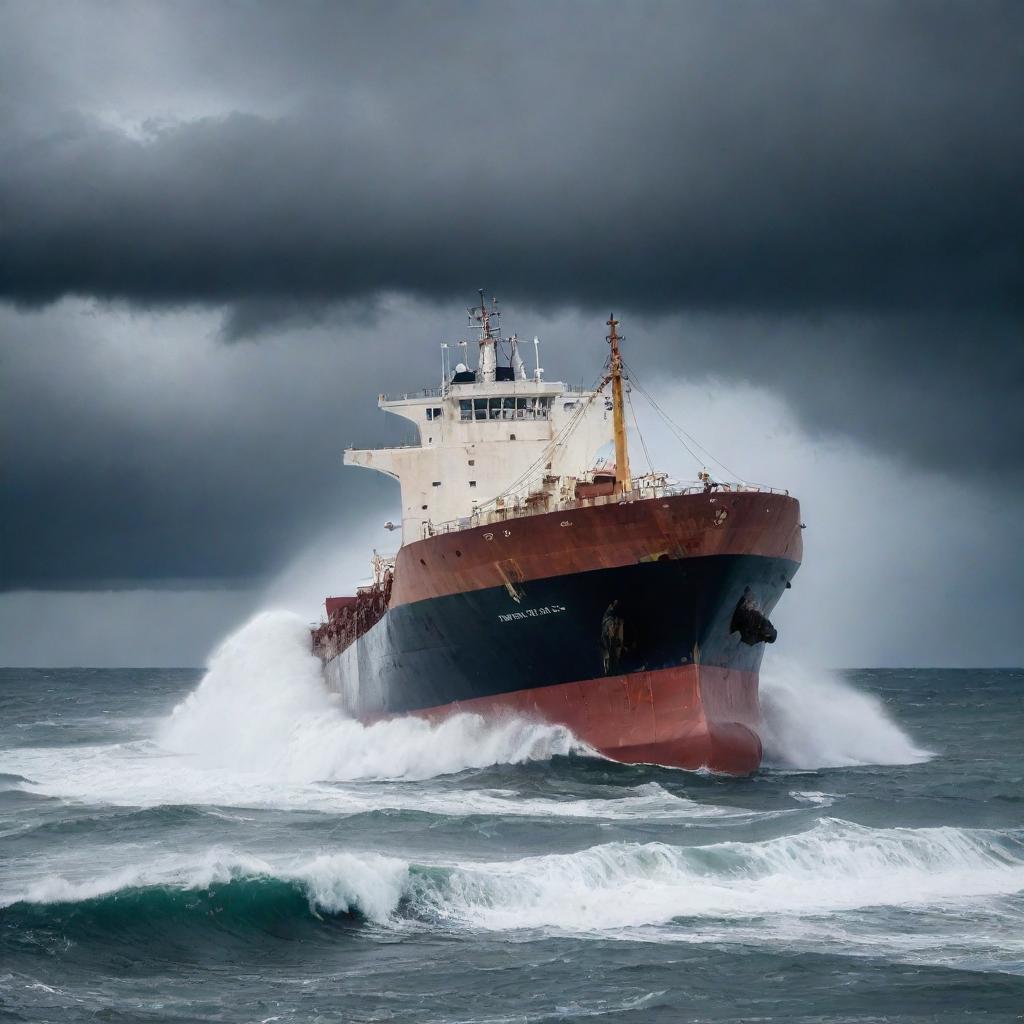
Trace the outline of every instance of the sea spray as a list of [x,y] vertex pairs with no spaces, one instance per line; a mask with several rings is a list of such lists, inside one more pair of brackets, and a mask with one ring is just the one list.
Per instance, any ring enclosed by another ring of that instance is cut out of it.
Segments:
[[436,725],[411,716],[366,726],[346,716],[323,684],[319,661],[310,653],[308,627],[290,612],[262,612],[225,641],[211,659],[208,672],[196,690],[177,707],[158,735],[164,749],[188,755],[204,767],[267,775],[293,783],[366,779],[420,779],[498,764],[543,759],[582,748],[565,728],[514,718],[490,721],[473,714],[457,714]]
[[[370,779],[422,779],[497,764],[536,760],[584,749],[565,728],[514,718],[492,721],[470,714],[455,715],[435,725],[411,716],[365,726],[346,716],[323,684],[319,661],[309,652],[308,627],[292,613],[271,610],[257,615],[223,643],[213,656],[206,676],[160,730],[159,741],[165,749],[188,754],[203,767],[264,774],[292,783]],[[826,670],[813,670],[774,657],[761,672],[762,735],[767,766],[809,769],[866,764],[906,764],[928,759],[930,752],[920,749],[888,715],[878,698],[861,692]]]
[[[84,1020],[111,1013],[135,1020],[144,1010],[229,1020],[351,1018],[353,1005],[403,1024],[423,1020],[425,1005],[439,1023],[481,1018],[481,978],[530,977],[530,1004],[524,1011],[521,985],[489,985],[484,1017],[567,1017],[619,1018],[624,1001],[669,988],[664,1004],[632,1016],[651,1020],[696,1013],[711,1018],[801,1019],[810,1000],[829,1018],[917,1021],[958,1017],[967,1006],[986,1019],[1012,1020],[1024,1004],[1024,842],[1018,793],[1024,770],[1020,729],[1021,672],[904,670],[843,677],[883,697],[883,706],[915,739],[944,753],[912,768],[836,768],[820,774],[768,771],[741,781],[570,756],[423,780],[287,783],[266,769],[203,768],[202,756],[172,752],[154,743],[155,730],[201,681],[194,671],[102,671],[6,672],[0,748],[1,800],[0,1001],[25,1020]],[[442,982],[436,1006],[425,1003],[423,977]],[[131,727],[99,731],[89,724],[97,714]],[[44,719],[58,724],[41,735],[31,727]],[[553,950],[538,969],[540,947]]]
[[762,667],[760,685],[762,716],[761,734],[766,766],[807,769],[871,764],[890,765],[917,763],[928,759],[932,753],[921,748],[890,718],[880,699],[860,691],[829,670],[808,668],[773,655]]

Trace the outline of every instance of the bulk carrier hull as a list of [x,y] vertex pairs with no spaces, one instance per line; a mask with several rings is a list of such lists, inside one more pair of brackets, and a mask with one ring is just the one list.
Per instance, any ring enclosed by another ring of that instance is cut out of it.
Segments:
[[765,643],[776,637],[768,617],[798,568],[802,552],[799,504],[786,494],[728,488],[627,500],[599,499],[569,509],[518,517],[433,536],[401,547],[382,606],[344,647],[325,638],[319,649],[329,687],[339,693],[346,710],[365,723],[407,713],[436,718],[462,711],[497,716],[515,714],[568,727],[578,738],[614,760],[743,774],[757,769],[761,759],[758,672]]

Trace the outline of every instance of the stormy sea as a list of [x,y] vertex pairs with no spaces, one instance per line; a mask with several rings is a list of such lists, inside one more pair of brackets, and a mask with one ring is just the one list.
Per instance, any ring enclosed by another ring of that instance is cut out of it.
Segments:
[[225,641],[205,670],[3,670],[0,687],[0,1018],[13,1021],[436,1022],[653,1021],[865,1022],[1020,1021],[1024,1012],[1024,672],[1013,670],[808,671],[768,656],[762,683],[767,764],[749,779],[610,763],[556,728],[514,720],[489,724],[467,715],[434,728],[412,719],[364,727],[347,719],[323,690],[301,620],[268,612]]

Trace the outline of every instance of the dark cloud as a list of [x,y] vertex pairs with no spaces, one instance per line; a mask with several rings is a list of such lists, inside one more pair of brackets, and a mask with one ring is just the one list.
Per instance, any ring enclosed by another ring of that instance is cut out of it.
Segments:
[[753,382],[785,396],[810,432],[849,434],[902,461],[1018,494],[1022,483],[1024,232],[1024,6],[1000,3],[278,4],[6,4],[0,16],[0,297],[9,307],[0,319],[7,438],[4,585],[62,586],[100,580],[245,579],[266,573],[324,521],[388,505],[387,483],[337,468],[345,442],[378,443],[390,435],[370,414],[376,390],[433,382],[434,342],[459,330],[459,310],[479,283],[495,288],[519,314],[507,326],[556,338],[562,376],[592,378],[608,306],[624,311],[632,361],[642,379],[681,375]]
[[904,466],[919,466],[1013,495],[1024,485],[1024,334],[1017,319],[976,311],[944,311],[924,313],[733,317],[700,315],[684,318],[639,319],[630,336],[643,345],[634,365],[640,378],[657,379],[655,368],[673,364],[696,374],[711,372],[726,381],[746,381],[785,396],[806,429],[813,433],[852,436]]
[[[157,26],[129,17],[119,31],[152,51],[164,42],[146,33],[168,32],[172,54],[189,54],[179,68],[165,57],[153,91],[199,74],[218,113],[182,121],[152,120],[136,138],[101,122],[102,110],[78,109],[72,81],[34,92],[25,86],[48,71],[15,61],[15,87],[0,178],[6,252],[0,293],[15,302],[42,303],[73,293],[151,303],[331,300],[387,289],[451,298],[482,277],[532,301],[630,304],[636,308],[790,310],[968,307],[1019,310],[1022,283],[1024,69],[1021,8],[997,4],[855,4],[588,5],[301,7],[294,21],[272,5],[221,10],[165,5]],[[35,40],[52,31],[57,9],[18,27]],[[134,65],[111,72],[126,87],[144,73]],[[66,55],[73,68],[84,59],[78,44]],[[23,112],[37,106],[48,116],[34,121]]]
[[[392,515],[397,496],[386,478],[341,470],[341,452],[347,445],[409,440],[410,430],[373,408],[382,382],[394,377],[393,356],[358,327],[346,329],[347,352],[338,349],[330,332],[293,334],[255,346],[224,346],[217,338],[217,316],[173,314],[142,318],[119,309],[83,309],[76,303],[33,316],[0,313],[5,375],[17,381],[0,407],[0,429],[5,440],[0,559],[4,587],[78,588],[151,584],[167,578],[191,584],[255,585],[328,524],[367,515],[375,508]],[[417,378],[432,370],[436,348],[410,355],[406,362]]]

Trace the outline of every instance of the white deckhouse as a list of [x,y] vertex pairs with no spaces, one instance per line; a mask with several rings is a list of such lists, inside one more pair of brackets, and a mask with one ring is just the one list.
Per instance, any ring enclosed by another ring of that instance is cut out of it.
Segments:
[[[479,360],[475,370],[459,362],[452,372],[444,361],[442,386],[398,397],[379,395],[379,407],[413,422],[419,430],[419,444],[377,449],[348,449],[343,463],[377,470],[398,479],[401,488],[403,544],[449,529],[471,526],[483,516],[545,510],[576,498],[576,484],[589,481],[598,451],[614,438],[611,400],[597,391],[544,380],[539,367],[528,377],[515,336],[502,339],[497,330],[498,313],[494,299],[489,309],[481,293],[481,305],[469,311],[479,330]],[[502,349],[509,365],[497,365]]]

